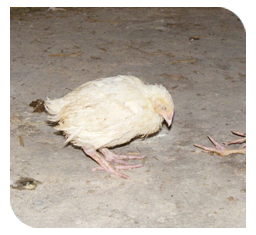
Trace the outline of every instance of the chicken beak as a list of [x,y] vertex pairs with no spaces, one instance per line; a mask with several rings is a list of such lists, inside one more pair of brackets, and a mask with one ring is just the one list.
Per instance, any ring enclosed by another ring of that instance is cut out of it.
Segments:
[[174,113],[174,109],[171,114],[167,116],[163,115],[163,117],[167,123],[168,125],[168,127],[170,127],[172,123]]

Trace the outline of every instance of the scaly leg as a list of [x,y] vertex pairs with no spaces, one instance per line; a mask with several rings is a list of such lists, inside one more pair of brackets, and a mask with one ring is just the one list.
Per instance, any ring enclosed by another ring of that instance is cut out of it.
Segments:
[[[210,140],[215,146],[215,148],[211,147],[207,147],[200,145],[195,144],[193,145],[204,150],[219,154],[220,156],[224,157],[229,155],[232,154],[236,153],[241,154],[246,154],[246,152],[245,145],[244,145],[237,149],[228,149],[223,146],[214,140],[212,137],[208,136],[208,137]],[[246,140],[246,138],[244,138],[234,141],[232,141],[226,144],[226,145],[240,143],[244,143]],[[245,134],[237,132],[231,131],[235,134],[239,134],[237,135],[244,134],[240,136],[245,136]]]
[[97,152],[96,150],[82,148],[84,152],[96,161],[100,166],[100,167],[93,168],[92,171],[100,170],[104,170],[112,174],[114,174],[121,177],[126,179],[130,179],[130,177],[126,175],[121,173],[121,172],[116,171],[116,169],[129,169],[142,167],[144,165],[139,164],[137,165],[133,165],[117,166],[113,165],[106,160],[102,157]]
[[136,159],[142,159],[146,157],[142,156],[132,156],[122,155],[118,155],[109,150],[110,149],[104,148],[99,149],[99,151],[105,156],[106,160],[107,161],[113,163],[119,163],[124,165],[128,165],[130,164],[126,161],[121,160],[123,159],[133,160]]

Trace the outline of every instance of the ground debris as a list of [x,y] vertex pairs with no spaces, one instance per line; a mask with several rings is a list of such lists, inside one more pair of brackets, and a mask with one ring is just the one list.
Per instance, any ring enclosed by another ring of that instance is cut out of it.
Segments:
[[37,186],[38,185],[43,183],[32,178],[22,177],[20,177],[20,179],[16,181],[13,185],[10,185],[11,188],[21,190],[34,190]]
[[19,135],[20,146],[24,147],[24,141],[22,135]]
[[35,101],[33,101],[28,105],[34,108],[34,111],[32,112],[38,112],[40,113],[45,111],[44,102],[42,99],[38,99]]

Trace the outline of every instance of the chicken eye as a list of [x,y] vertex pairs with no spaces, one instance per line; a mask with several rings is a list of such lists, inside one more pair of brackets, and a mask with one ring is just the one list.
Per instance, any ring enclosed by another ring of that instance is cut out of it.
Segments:
[[168,109],[164,106],[162,106],[162,110],[164,110],[164,111]]

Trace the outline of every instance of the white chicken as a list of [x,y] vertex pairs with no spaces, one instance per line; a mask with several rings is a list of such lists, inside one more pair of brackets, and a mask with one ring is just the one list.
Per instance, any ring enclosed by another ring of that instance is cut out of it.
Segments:
[[67,139],[65,143],[71,142],[74,145],[82,147],[85,153],[97,162],[100,166],[92,169],[93,171],[98,170],[104,170],[108,172],[119,176],[123,178],[130,179],[130,177],[118,171],[118,169],[128,169],[141,167],[142,164],[132,165],[122,159],[141,159],[145,157],[141,156],[132,156],[118,155],[107,149],[115,146],[126,143],[135,137],[142,136],[147,136],[158,131],[161,127],[164,119],[170,127],[174,113],[174,106],[172,98],[169,92],[161,85],[145,85],[138,77],[118,75],[120,76],[110,77],[88,82],[80,86],[62,98],[53,100],[47,99],[45,102],[45,107],[48,114],[47,116],[50,122],[59,122],[55,129],[63,131]]

